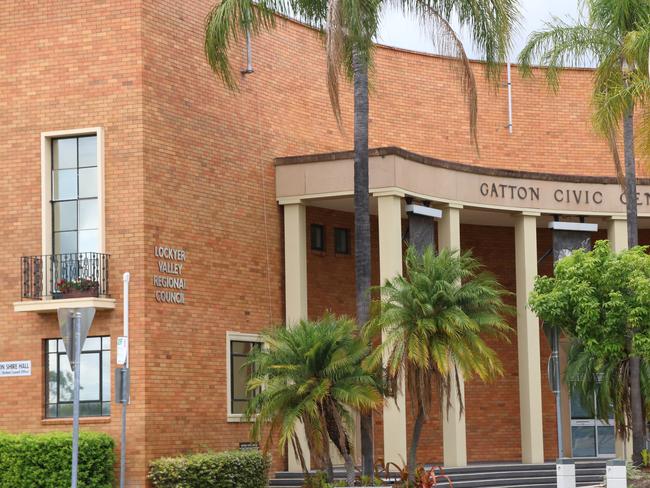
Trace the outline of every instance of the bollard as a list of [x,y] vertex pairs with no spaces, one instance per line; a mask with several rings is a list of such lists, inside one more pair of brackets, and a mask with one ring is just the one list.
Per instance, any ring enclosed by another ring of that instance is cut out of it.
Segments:
[[556,468],[557,484],[557,488],[576,488],[575,463],[573,459],[567,458],[556,459]]
[[627,488],[627,473],[625,460],[621,459],[615,459],[607,461],[606,474],[606,478],[607,488]]

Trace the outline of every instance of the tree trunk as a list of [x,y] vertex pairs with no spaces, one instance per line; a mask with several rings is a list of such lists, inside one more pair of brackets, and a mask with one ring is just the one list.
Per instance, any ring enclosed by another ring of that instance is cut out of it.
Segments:
[[626,195],[627,227],[628,235],[628,247],[631,248],[638,245],[638,227],[637,206],[636,173],[634,147],[633,108],[632,106],[624,117],[624,159],[625,173]]
[[[371,252],[369,206],[368,145],[368,123],[369,113],[368,90],[368,75],[366,62],[356,51],[353,55],[354,85],[354,200],[355,224],[355,287],[357,324],[361,327],[369,320],[370,298],[369,291],[371,279]],[[373,477],[373,429],[371,413],[361,413],[360,418],[362,466],[363,475]]]
[[[636,173],[634,149],[634,137],[633,116],[634,108],[632,105],[624,117],[624,147],[625,171],[628,249],[638,245],[638,230],[636,178]],[[630,374],[630,391],[632,426],[633,453],[632,460],[634,465],[640,465],[642,461],[641,452],[645,447],[645,430],[643,408],[643,401],[640,382],[640,357],[631,355],[629,360]],[[633,349],[632,345],[634,330],[629,331],[630,337],[627,344],[628,353],[631,354]]]
[[407,464],[408,470],[408,480],[409,484],[414,484],[415,480],[417,461],[417,449],[425,419],[425,415],[422,407],[419,407],[417,416],[414,424],[411,441],[409,448]]
[[334,472],[330,454],[329,451],[329,436],[324,431],[322,441],[323,442],[322,449],[322,463],[323,463],[327,478],[328,483],[334,483]]

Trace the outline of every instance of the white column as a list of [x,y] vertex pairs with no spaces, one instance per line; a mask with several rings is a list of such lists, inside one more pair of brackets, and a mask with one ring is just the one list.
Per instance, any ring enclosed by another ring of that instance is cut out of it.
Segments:
[[[302,202],[284,204],[285,284],[285,319],[288,327],[292,327],[301,320],[307,318],[307,274],[306,209]],[[303,425],[301,423],[297,428],[297,433],[307,468],[310,469],[310,454]],[[302,467],[299,457],[291,445],[288,445],[288,471],[293,472],[302,472]]]
[[[461,403],[455,391],[450,399],[452,404],[448,411],[446,407],[447,403],[443,398],[443,459],[445,467],[461,467],[467,465],[466,439],[466,425],[464,412],[461,415]],[[443,210],[443,214],[438,223],[438,237],[440,249],[460,250],[460,211],[462,205],[451,204]],[[464,403],[464,379],[462,373],[459,374],[461,398]]]
[[527,464],[544,463],[541,387],[540,329],[538,319],[527,304],[537,271],[536,217],[540,214],[531,212],[524,212],[516,216],[515,233],[517,325],[518,360],[522,462]]
[[[373,195],[378,199],[378,219],[380,278],[382,286],[388,278],[389,279],[402,274],[402,232],[401,228],[402,212],[401,202],[403,194],[388,192]],[[404,378],[400,379],[399,392],[395,400],[391,399],[384,404],[383,412],[384,446],[384,463],[391,462],[402,465],[407,458],[406,417],[406,410],[404,388]]]
[[628,247],[627,228],[627,221],[625,216],[612,216],[608,222],[608,239],[613,250],[618,253]]
[[[608,233],[608,240],[613,251],[620,252],[628,247],[627,232],[627,223],[626,216],[622,215],[617,215],[610,218],[607,229]],[[632,456],[632,438],[631,431],[626,441],[622,437],[617,434],[615,444],[616,459],[626,459],[631,462]]]
[[307,317],[307,248],[306,209],[303,203],[284,204],[285,283],[286,321],[288,325],[292,325]]

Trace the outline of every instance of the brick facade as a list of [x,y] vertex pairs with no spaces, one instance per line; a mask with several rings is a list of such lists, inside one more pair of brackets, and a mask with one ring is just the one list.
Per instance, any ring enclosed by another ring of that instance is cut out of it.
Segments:
[[[5,173],[0,182],[0,192],[6,196],[0,219],[5,241],[0,250],[0,360],[31,359],[32,377],[0,379],[0,431],[35,432],[70,428],[70,421],[44,421],[43,339],[59,336],[53,314],[15,313],[11,304],[20,298],[20,256],[41,254],[40,167],[40,132],[98,126],[105,129],[106,251],[111,254],[110,279],[117,310],[99,313],[91,334],[121,335],[121,274],[131,271],[131,330],[132,402],[129,408],[128,476],[131,486],[144,486],[148,460],[156,457],[195,450],[235,448],[248,437],[248,425],[226,422],[226,331],[251,332],[284,321],[282,216],[274,196],[274,157],[351,149],[352,145],[351,89],[345,85],[342,95],[344,131],[338,131],[327,97],[322,42],[312,30],[280,18],[275,32],[253,39],[253,74],[242,76],[239,93],[228,93],[207,67],[203,54],[202,24],[213,0],[124,0],[49,2],[6,0],[0,10],[0,160]],[[475,62],[479,83],[479,158],[470,143],[463,97],[448,59],[379,47],[372,76],[370,146],[393,145],[430,156],[484,166],[572,174],[613,175],[607,144],[591,131],[589,96],[591,70],[566,70],[558,96],[549,92],[540,76],[531,80],[513,79],[514,133],[508,135],[506,90],[495,91],[481,78],[482,66]],[[495,344],[507,373],[490,386],[469,382],[467,388],[468,460],[517,460],[520,454],[519,441],[516,338],[509,344]],[[309,207],[308,221],[327,225],[327,252],[308,252],[310,316],[326,311],[354,314],[353,257],[332,255],[334,226],[353,227],[352,214]],[[514,241],[512,228],[462,226],[462,247],[469,248],[514,291]],[[188,254],[184,276],[188,282],[185,306],[160,304],[154,300],[155,244],[184,248]],[[440,419],[433,416],[424,432],[420,453],[422,461],[441,461]],[[544,389],[545,450],[548,458],[555,456],[553,397]],[[111,417],[84,421],[83,428],[118,434],[120,407],[113,404]],[[376,220],[373,224],[373,283],[378,283]],[[243,66],[240,46],[233,50],[233,69]],[[380,415],[376,424],[378,456],[382,451]],[[540,233],[540,252],[548,246],[548,235]],[[284,459],[276,454],[273,468],[284,467]]]

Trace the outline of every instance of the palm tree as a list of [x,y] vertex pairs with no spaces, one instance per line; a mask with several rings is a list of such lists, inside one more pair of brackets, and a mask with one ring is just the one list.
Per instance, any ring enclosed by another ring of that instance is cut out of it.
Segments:
[[[354,89],[354,197],[355,229],[354,233],[356,318],[359,328],[369,320],[371,271],[371,249],[369,207],[368,142],[369,126],[368,73],[372,65],[374,40],[377,34],[382,7],[396,4],[404,11],[416,17],[430,32],[433,40],[440,53],[458,60],[460,69],[456,71],[468,104],[470,140],[478,150],[477,129],[477,92],[474,74],[462,43],[450,23],[452,17],[460,27],[467,29],[476,48],[483,53],[487,67],[486,74],[495,84],[499,82],[500,66],[505,60],[510,46],[511,33],[517,21],[518,13],[517,0],[229,0],[223,0],[212,9],[207,19],[205,31],[205,51],[210,66],[229,88],[236,89],[237,83],[228,59],[229,47],[242,36],[274,28],[276,14],[294,15],[326,32],[327,84],[332,108],[338,124],[342,126],[339,98],[339,79],[342,71],[352,80]],[[373,442],[371,417],[362,415],[361,422],[363,472],[368,477],[373,475]]]
[[[638,245],[638,226],[636,193],[636,169],[634,149],[634,118],[635,108],[640,103],[644,105],[650,92],[650,85],[648,81],[648,48],[650,44],[650,3],[645,0],[585,0],[588,17],[571,25],[557,18],[546,24],[545,29],[532,33],[519,58],[520,68],[526,77],[532,73],[531,64],[536,61],[547,67],[546,76],[549,85],[557,91],[559,85],[558,72],[560,68],[595,62],[594,87],[592,100],[594,106],[593,121],[595,129],[606,138],[612,153],[617,174],[626,194],[628,248]],[[645,430],[640,381],[640,358],[632,356],[630,360],[630,387],[633,442],[633,461],[637,464],[641,462],[641,452],[645,443]],[[620,161],[617,138],[622,124],[623,133],[624,165]],[[649,124],[642,124],[644,140],[648,140]],[[632,340],[630,336],[628,351],[632,350]]]
[[[616,432],[624,439],[631,421],[630,414],[630,389],[628,388],[630,371],[628,355],[611,354],[605,357],[593,355],[579,340],[574,339],[570,349],[564,379],[571,393],[577,395],[583,407],[590,415],[606,422],[613,417],[615,422]],[[642,391],[644,398],[650,398],[650,364],[645,360],[641,362],[640,374]],[[625,351],[625,345],[621,344],[620,350]]]
[[296,427],[301,422],[304,426],[310,451],[327,471],[329,482],[334,478],[329,451],[330,440],[344,457],[348,484],[353,485],[355,477],[355,467],[351,450],[350,437],[353,421],[349,411],[353,409],[364,412],[382,404],[382,393],[375,375],[362,368],[361,363],[368,353],[368,346],[360,336],[353,320],[328,314],[317,321],[303,321],[291,328],[274,328],[262,333],[263,347],[252,353],[247,363],[254,372],[248,384],[249,391],[258,393],[248,402],[247,415],[254,418],[252,436],[257,439],[266,427],[266,449],[272,441],[279,440],[279,448],[284,449],[290,442],[303,462],[303,471],[307,472],[302,451],[296,435]]
[[407,389],[413,405],[415,417],[408,457],[409,482],[415,482],[416,454],[422,428],[431,410],[432,389],[438,392],[438,398],[447,398],[447,405],[441,405],[444,414],[449,414],[452,394],[458,396],[462,412],[464,405],[459,379],[460,373],[467,378],[474,376],[485,382],[501,374],[502,366],[496,354],[485,342],[485,337],[493,334],[503,339],[511,329],[503,317],[513,310],[502,301],[508,293],[487,273],[482,271],[479,262],[468,252],[461,254],[455,251],[443,250],[437,255],[430,246],[421,256],[412,247],[407,250],[405,261],[407,274],[387,281],[382,290],[381,312],[367,325],[367,337],[376,337],[383,332],[383,342],[369,357],[370,366],[386,361],[386,371],[391,383],[396,384],[398,378],[405,374]]

